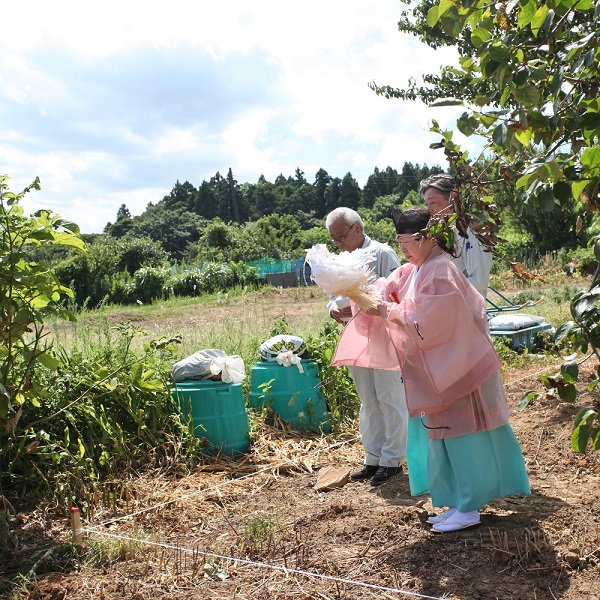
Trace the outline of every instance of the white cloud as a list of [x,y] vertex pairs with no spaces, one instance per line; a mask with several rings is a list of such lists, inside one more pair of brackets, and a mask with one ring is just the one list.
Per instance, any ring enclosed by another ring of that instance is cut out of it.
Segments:
[[1,5],[0,82],[0,172],[9,174],[17,192],[39,175],[43,186],[26,205],[53,209],[79,224],[84,232],[100,231],[124,202],[133,215],[167,195],[177,180],[199,185],[217,172],[225,173],[231,167],[238,182],[255,181],[262,174],[272,180],[279,174],[292,175],[298,166],[310,181],[320,167],[341,178],[350,171],[362,184],[375,167],[401,169],[404,161],[443,165],[443,153],[428,150],[434,138],[427,129],[433,117],[444,126],[453,124],[458,109],[429,109],[425,105],[378,98],[367,86],[370,81],[404,88],[408,81],[451,61],[454,54],[435,52],[396,30],[402,4],[395,0],[307,0],[301,4],[271,0],[223,0],[218,3],[188,1],[91,0],[24,0]]

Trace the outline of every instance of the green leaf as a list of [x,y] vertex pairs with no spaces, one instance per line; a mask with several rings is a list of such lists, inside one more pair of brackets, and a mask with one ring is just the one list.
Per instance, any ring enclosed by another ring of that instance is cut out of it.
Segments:
[[529,0],[521,5],[521,9],[518,17],[517,24],[519,29],[522,29],[529,24],[530,24],[534,17],[538,6],[536,0]]
[[140,361],[136,362],[131,371],[129,378],[130,382],[134,384],[138,384],[142,378],[143,370],[143,365]]
[[471,34],[471,42],[476,48],[480,48],[484,44],[490,40],[492,36],[488,30],[481,27],[477,27]]
[[494,143],[499,146],[503,147],[507,144],[508,130],[508,126],[504,123],[500,123],[494,130],[492,136]]
[[574,297],[571,303],[571,312],[574,318],[580,322],[585,321],[587,313],[593,313],[596,306],[597,297],[594,293],[583,292]]
[[537,88],[533,85],[528,83],[522,86],[516,87],[513,92],[513,95],[517,101],[525,106],[529,107],[529,106],[533,107],[538,106],[540,99],[540,94]]
[[490,47],[489,52],[490,57],[495,61],[501,64],[506,64],[510,61],[511,57],[511,53],[509,49],[503,46],[494,45]]
[[561,342],[569,333],[574,326],[574,321],[567,321],[560,326],[556,331],[554,338],[554,343],[557,344]]
[[456,6],[453,3],[452,5],[443,16],[440,16],[440,23],[442,28],[447,35],[455,38],[459,37],[463,28],[463,21],[459,14]]
[[42,352],[37,358],[37,359],[42,365],[51,370],[56,370],[60,364],[60,360],[54,356],[46,352]]
[[62,245],[80,249],[85,250],[86,246],[84,241],[80,238],[68,233],[63,232],[59,232],[54,235],[54,243]]
[[427,25],[432,28],[436,25],[439,19],[439,6],[433,6],[428,10],[426,19],[427,21]]
[[529,129],[522,129],[515,131],[515,138],[524,146],[528,146],[533,138],[533,130]]
[[533,34],[537,37],[539,31],[544,24],[549,11],[549,7],[545,5],[541,5],[536,11],[531,21],[531,30]]
[[561,373],[563,378],[566,382],[571,384],[575,382],[579,375],[579,369],[577,363],[573,361],[564,363],[561,367]]
[[548,185],[543,185],[540,190],[536,197],[539,204],[542,210],[546,212],[551,212],[555,207],[555,199],[552,186]]
[[580,163],[585,166],[589,169],[593,169],[600,168],[600,147],[594,146],[585,149],[582,153],[580,159]]
[[482,73],[484,77],[491,78],[494,74],[500,65],[498,62],[490,59],[491,60],[482,61],[481,68]]
[[449,106],[460,106],[464,104],[462,101],[450,98],[445,98],[443,99],[439,99],[429,104],[430,107]]
[[452,0],[441,0],[441,1],[438,6],[438,18],[440,18],[450,10],[454,5],[454,1]]
[[540,393],[535,390],[530,390],[523,396],[518,406],[518,411],[522,411],[530,404],[534,401],[538,400],[541,396]]
[[519,69],[513,77],[513,81],[515,85],[520,86],[527,83],[529,75],[529,67],[524,67]]
[[565,384],[567,385],[562,385],[558,387],[558,394],[561,400],[572,403],[576,400],[577,396],[577,391],[576,387],[572,384]]
[[585,180],[581,180],[583,181],[577,181],[573,182],[572,187],[572,192],[573,196],[575,199],[579,199],[582,194],[585,190],[588,185],[589,182]]
[[468,115],[468,113],[464,113],[457,120],[457,127],[462,134],[468,137],[473,134],[476,130],[478,126],[478,121],[472,116]]
[[580,411],[576,416],[574,422],[574,430],[571,437],[571,444],[575,452],[585,453],[589,441],[593,431],[594,421],[598,419],[598,413],[593,409],[588,407]]

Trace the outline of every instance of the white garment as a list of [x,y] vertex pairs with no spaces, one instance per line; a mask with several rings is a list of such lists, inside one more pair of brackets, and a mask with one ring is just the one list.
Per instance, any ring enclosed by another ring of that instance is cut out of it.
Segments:
[[456,257],[451,257],[455,264],[468,280],[480,293],[485,299],[488,287],[492,262],[492,253],[485,251],[486,247],[479,242],[472,230],[468,227],[467,231],[468,237],[464,238],[455,229],[455,242],[454,247],[458,256]]
[[[362,442],[365,452],[365,464],[375,466],[398,467],[406,453],[408,411],[401,372],[359,367],[348,367],[353,379],[361,404],[359,415],[359,424]],[[390,246],[373,240],[365,235],[365,239],[361,248],[374,249],[372,265],[374,279],[387,276],[401,265],[396,252]],[[331,297],[327,306],[328,315],[336,301],[341,302],[337,308],[345,307],[346,297]]]
[[361,402],[359,420],[361,439],[365,452],[365,464],[375,466],[398,467],[406,453],[408,412],[401,373],[397,371],[348,366]]

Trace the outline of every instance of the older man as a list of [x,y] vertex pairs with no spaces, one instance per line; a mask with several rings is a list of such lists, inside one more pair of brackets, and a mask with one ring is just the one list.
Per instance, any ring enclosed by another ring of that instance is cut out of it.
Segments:
[[[467,279],[480,293],[484,298],[486,297],[492,262],[492,255],[476,237],[469,227],[467,231],[468,237],[464,238],[455,230],[455,248],[457,256],[453,260],[460,271],[464,273]],[[442,216],[452,214],[453,210],[451,202],[451,196],[455,186],[455,181],[452,176],[445,174],[437,174],[425,179],[420,182],[420,193],[430,215]]]
[[[379,485],[402,472],[402,460],[406,453],[406,443],[408,414],[402,378],[400,370],[386,370],[349,366],[361,404],[359,415],[361,438],[365,453],[364,466],[350,477],[355,481],[370,480],[372,485]],[[361,248],[372,254],[371,266],[375,277],[386,277],[399,266],[398,256],[390,246],[374,241],[365,234],[363,222],[357,212],[349,208],[339,207],[327,215],[325,224],[332,240],[341,251],[353,252]],[[332,297],[327,306],[330,317],[341,323],[348,322],[353,313],[350,301],[343,297]],[[371,342],[366,336],[360,342],[366,345]]]

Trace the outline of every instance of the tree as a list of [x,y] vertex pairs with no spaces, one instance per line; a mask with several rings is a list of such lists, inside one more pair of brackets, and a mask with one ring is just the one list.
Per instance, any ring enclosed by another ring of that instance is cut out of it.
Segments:
[[332,181],[332,179],[324,169],[320,169],[316,172],[314,185],[316,196],[316,215],[318,218],[322,218],[328,213],[327,206],[327,193]]
[[162,202],[174,210],[178,209],[192,211],[196,210],[198,203],[198,195],[199,193],[193,185],[186,180],[182,185],[178,180],[169,194],[163,198]]
[[342,179],[338,206],[345,206],[357,210],[359,205],[361,191],[357,181],[352,176],[349,171]]
[[195,212],[206,219],[210,220],[218,216],[225,221],[233,220],[233,215],[231,193],[229,181],[218,172],[208,182],[203,181],[199,188],[197,208]]
[[440,76],[425,78],[427,85],[419,87],[413,84],[407,91],[372,85],[375,91],[388,97],[411,97],[440,104],[463,103],[466,109],[457,122],[457,129],[467,136],[475,134],[482,136],[486,142],[484,152],[493,155],[493,169],[476,175],[468,155],[452,139],[452,131],[443,131],[434,123],[433,130],[442,136],[435,146],[443,149],[461,181],[467,185],[458,199],[459,228],[464,225],[463,213],[473,213],[483,220],[488,243],[495,244],[496,216],[489,210],[490,198],[482,196],[480,186],[493,177],[516,183],[520,202],[536,210],[552,211],[555,206],[581,198],[593,211],[600,207],[599,189],[600,175],[600,110],[598,68],[600,41],[597,25],[600,7],[589,0],[549,0],[544,4],[529,0],[490,4],[480,0],[442,0],[439,4],[421,3],[412,11],[404,11],[401,29],[411,32],[433,48],[443,44],[457,46],[460,65],[443,69]]
[[114,224],[108,223],[104,229],[104,233],[112,236],[118,238],[122,237],[130,231],[133,225],[133,220],[130,211],[123,203],[117,211],[116,221]]
[[251,187],[247,193],[247,200],[250,208],[249,213],[249,219],[255,220],[272,213],[277,202],[278,194],[274,184],[266,181],[263,176],[263,181],[259,181],[256,185]]
[[148,207],[144,214],[134,218],[134,224],[129,234],[136,237],[146,237],[160,242],[172,259],[179,260],[183,257],[188,244],[196,242],[199,238],[206,221],[196,214],[180,208],[176,210],[171,209],[163,202]]
[[217,217],[210,222],[204,229],[197,246],[196,258],[206,261],[236,262],[243,259],[239,238],[239,225],[227,225],[221,219]]
[[52,270],[43,263],[29,260],[28,248],[43,245],[64,245],[84,251],[84,244],[80,238],[77,225],[63,219],[47,210],[40,210],[27,218],[19,203],[24,195],[34,189],[41,190],[38,178],[19,195],[9,192],[7,183],[8,175],[0,176],[0,285],[0,320],[2,324],[0,342],[0,462],[4,454],[14,444],[18,445],[21,440],[13,440],[12,434],[23,412],[30,404],[39,406],[45,392],[36,375],[35,369],[38,363],[54,370],[58,363],[52,351],[52,344],[47,341],[48,330],[44,328],[45,320],[51,315],[66,319],[75,320],[74,316],[63,307],[63,300],[73,296],[72,291],[60,283]]
[[342,205],[341,202],[342,189],[341,191],[342,183],[342,179],[336,177],[331,180],[329,187],[325,191],[324,202],[325,216],[330,212],[337,207]]
[[362,191],[361,203],[361,207],[368,208],[372,208],[375,199],[381,196],[390,195],[397,186],[398,172],[394,169],[388,166],[384,171],[380,171],[376,166],[373,174],[369,176],[365,185]]
[[[489,184],[500,181],[515,185],[519,203],[530,213],[541,211],[551,212],[558,207],[568,207],[580,199],[595,215],[600,207],[600,83],[598,65],[600,61],[600,3],[589,0],[515,0],[508,2],[489,3],[482,0],[442,0],[437,4],[424,2],[404,12],[399,28],[414,34],[433,48],[443,44],[457,46],[460,64],[442,70],[440,76],[426,76],[424,87],[411,83],[407,91],[372,85],[375,91],[388,97],[420,99],[436,104],[463,103],[465,110],[456,123],[457,129],[467,136],[477,134],[485,140],[484,152],[491,158],[488,169],[478,170],[468,155],[453,139],[453,131],[443,131],[435,121],[432,128],[441,138],[432,146],[443,149],[457,178],[457,188],[453,196],[457,226],[463,233],[471,218],[479,222],[478,238],[492,246],[497,243],[500,214],[487,191]],[[587,352],[589,348],[600,360],[600,281],[596,277],[589,290],[579,292],[571,303],[572,320],[558,330],[557,339],[569,338],[574,348]],[[600,449],[600,415],[597,408],[587,408],[576,416],[572,444],[577,451],[584,451],[590,441],[595,449]],[[574,383],[579,371],[572,363],[565,363],[558,374],[547,378],[547,388],[565,400],[574,400]],[[600,260],[600,238],[596,238],[594,252]]]

